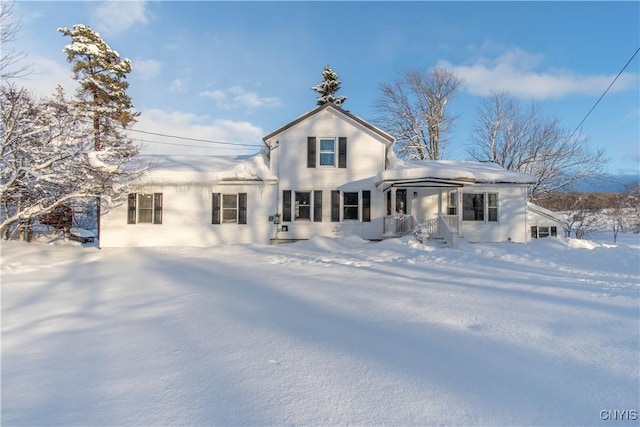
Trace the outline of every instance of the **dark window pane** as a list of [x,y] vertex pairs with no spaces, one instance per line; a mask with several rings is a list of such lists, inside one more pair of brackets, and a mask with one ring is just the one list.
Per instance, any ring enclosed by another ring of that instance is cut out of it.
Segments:
[[351,206],[345,206],[344,209],[344,219],[358,219],[358,208],[356,205],[355,207]]
[[335,154],[333,153],[320,153],[320,165],[327,166],[331,166],[335,165]]
[[484,194],[463,194],[463,220],[470,221],[484,221]]

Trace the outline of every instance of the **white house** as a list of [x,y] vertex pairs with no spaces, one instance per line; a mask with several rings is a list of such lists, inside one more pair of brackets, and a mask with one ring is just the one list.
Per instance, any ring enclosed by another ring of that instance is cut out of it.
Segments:
[[[459,238],[472,242],[527,242],[532,236],[532,227],[562,227],[561,222],[550,226],[552,216],[540,214],[535,205],[527,204],[527,186],[537,179],[533,176],[508,171],[493,163],[450,161],[401,161],[391,151],[395,138],[334,104],[325,104],[301,116],[264,137],[265,148],[255,156],[217,157],[188,157],[152,156],[148,158],[149,171],[136,182],[137,192],[128,195],[127,203],[103,207],[100,246],[105,247],[132,246],[208,246],[231,243],[272,243],[307,239],[315,235],[336,236],[356,235],[366,239],[376,240],[408,233],[417,222],[427,223],[431,233],[443,236],[451,247],[456,247]],[[535,237],[543,237],[544,233],[536,233]]]

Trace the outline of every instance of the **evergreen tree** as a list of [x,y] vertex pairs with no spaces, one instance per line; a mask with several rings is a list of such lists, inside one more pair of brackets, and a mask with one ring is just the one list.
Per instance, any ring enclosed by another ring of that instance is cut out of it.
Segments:
[[[93,136],[94,148],[101,158],[108,163],[118,162],[125,163],[139,153],[139,149],[121,130],[133,124],[139,113],[134,112],[131,99],[127,93],[128,85],[126,77],[132,70],[131,61],[125,58],[121,60],[118,52],[110,48],[100,35],[89,27],[81,24],[76,24],[71,29],[65,28],[58,29],[63,35],[71,38],[71,43],[65,46],[64,50],[67,54],[67,59],[71,63],[74,77],[80,84],[76,94],[79,109],[93,122]],[[96,199],[96,211],[98,234],[99,238],[100,200]]]
[[330,102],[340,106],[346,101],[347,97],[345,96],[340,96],[336,97],[335,94],[340,88],[341,82],[336,74],[328,64],[324,69],[322,74],[323,80],[321,83],[311,88],[311,89],[320,94],[316,101],[317,101],[317,105],[323,105]]
[[62,28],[57,29],[64,35],[71,37],[71,44],[66,45],[64,49],[71,64],[74,77],[80,85],[76,93],[79,103],[79,107],[86,111],[93,121],[95,150],[100,150],[117,147],[124,148],[125,155],[130,151],[128,146],[132,142],[119,132],[119,128],[125,128],[135,123],[135,118],[140,114],[133,111],[133,105],[130,97],[126,92],[129,85],[125,78],[132,70],[131,61],[125,58],[121,60],[118,53],[110,48],[100,35],[89,27],[81,24],[75,24],[72,29]]

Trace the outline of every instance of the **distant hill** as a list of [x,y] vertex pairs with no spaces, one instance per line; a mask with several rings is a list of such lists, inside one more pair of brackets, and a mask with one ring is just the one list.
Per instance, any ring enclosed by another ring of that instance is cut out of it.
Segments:
[[586,192],[613,192],[622,193],[625,189],[625,184],[631,184],[640,181],[640,171],[638,174],[634,174],[612,175],[605,179],[599,180],[584,180],[576,184],[574,188],[575,191]]

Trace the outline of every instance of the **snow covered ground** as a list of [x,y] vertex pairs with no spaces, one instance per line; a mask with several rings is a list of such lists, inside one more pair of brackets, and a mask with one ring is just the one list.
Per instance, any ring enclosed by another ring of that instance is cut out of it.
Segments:
[[637,235],[622,235],[618,246],[590,241],[544,239],[524,245],[506,244],[466,245],[462,251],[424,247],[406,238],[375,243],[354,239],[315,238],[306,242],[274,246],[236,245],[215,248],[99,249],[74,243],[59,244],[2,242],[2,425],[595,425],[639,425],[639,332],[640,242]]

